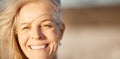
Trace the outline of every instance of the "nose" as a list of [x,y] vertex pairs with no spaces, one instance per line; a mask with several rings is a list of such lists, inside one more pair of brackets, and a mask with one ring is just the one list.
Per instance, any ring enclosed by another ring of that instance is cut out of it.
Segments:
[[34,29],[32,30],[31,31],[31,38],[34,39],[41,40],[45,39],[45,37],[43,33],[40,29]]

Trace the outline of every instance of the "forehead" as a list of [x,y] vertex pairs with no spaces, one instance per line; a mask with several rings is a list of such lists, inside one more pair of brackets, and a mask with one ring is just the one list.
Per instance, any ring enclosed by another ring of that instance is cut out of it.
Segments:
[[20,11],[18,17],[19,15],[19,20],[17,21],[22,22],[27,22],[25,21],[29,22],[30,20],[30,22],[39,17],[40,19],[40,17],[43,18],[55,18],[56,17],[56,13],[53,7],[45,4],[46,3],[38,2],[32,2],[30,3],[29,3],[22,7]]

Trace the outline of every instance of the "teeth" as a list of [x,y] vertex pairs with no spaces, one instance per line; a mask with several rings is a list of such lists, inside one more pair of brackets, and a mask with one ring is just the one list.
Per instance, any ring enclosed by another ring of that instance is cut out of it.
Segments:
[[46,45],[43,45],[39,46],[30,46],[31,48],[35,50],[39,49],[43,49],[47,46]]

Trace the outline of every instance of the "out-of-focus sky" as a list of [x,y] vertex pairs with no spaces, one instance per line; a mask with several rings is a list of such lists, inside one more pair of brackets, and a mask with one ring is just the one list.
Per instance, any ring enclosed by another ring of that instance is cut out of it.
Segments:
[[91,6],[99,6],[112,5],[120,4],[120,0],[61,0],[62,2],[62,7],[67,8],[72,8],[70,7],[74,8],[78,7]]

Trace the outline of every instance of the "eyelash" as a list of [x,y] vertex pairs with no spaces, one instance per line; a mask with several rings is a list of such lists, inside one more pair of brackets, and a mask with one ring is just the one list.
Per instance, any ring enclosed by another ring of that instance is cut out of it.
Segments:
[[25,27],[23,27],[22,30],[31,28],[27,26]]
[[54,26],[50,24],[46,24],[42,26],[47,27],[49,27],[50,28]]

